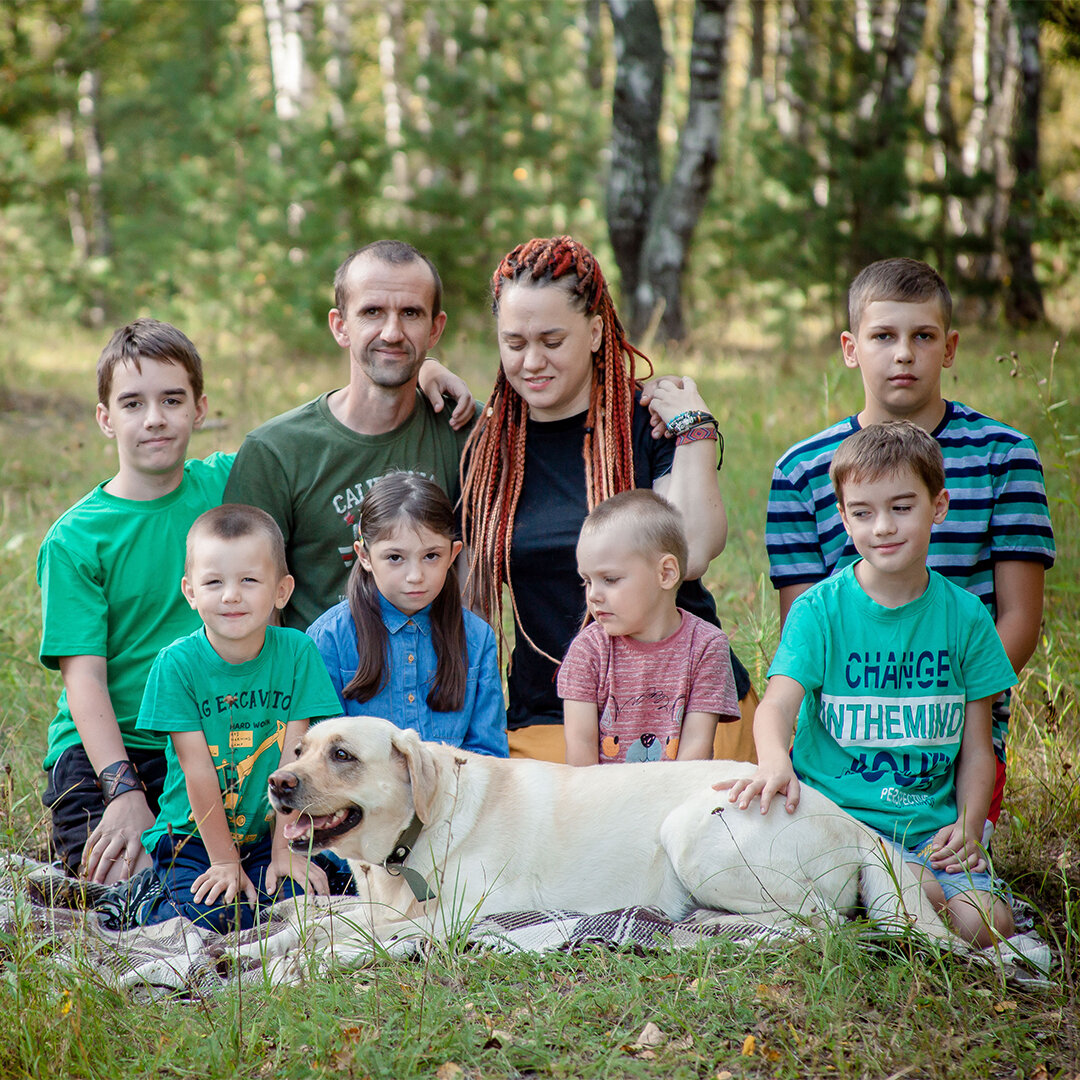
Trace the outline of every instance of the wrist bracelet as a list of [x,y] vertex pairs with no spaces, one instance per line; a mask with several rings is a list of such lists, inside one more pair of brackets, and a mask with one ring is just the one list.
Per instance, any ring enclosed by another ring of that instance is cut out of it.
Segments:
[[676,436],[676,447],[705,439],[716,439],[718,443],[718,457],[717,472],[722,469],[724,454],[724,439],[715,420],[711,419],[696,426]]
[[98,774],[98,786],[102,789],[103,801],[106,807],[119,796],[135,790],[146,792],[146,787],[139,777],[136,766],[129,760],[120,760],[109,765]]
[[689,410],[678,414],[666,424],[669,433],[676,436],[680,435],[693,428],[705,423],[710,423],[716,425],[716,421],[712,414],[703,410]]

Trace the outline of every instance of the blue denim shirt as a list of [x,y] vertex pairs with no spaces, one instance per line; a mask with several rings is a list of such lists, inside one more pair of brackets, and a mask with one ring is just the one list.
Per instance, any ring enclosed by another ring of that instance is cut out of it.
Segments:
[[389,641],[389,677],[375,697],[363,703],[343,698],[343,689],[355,675],[358,665],[357,632],[346,600],[322,614],[308,629],[319,650],[346,715],[374,715],[388,720],[401,728],[414,728],[425,740],[443,742],[472,751],[500,757],[508,757],[505,708],[498,666],[496,642],[492,627],[469,611],[464,612],[468,665],[466,694],[463,709],[455,712],[433,712],[426,701],[438,665],[428,606],[410,618],[380,596],[380,606]]

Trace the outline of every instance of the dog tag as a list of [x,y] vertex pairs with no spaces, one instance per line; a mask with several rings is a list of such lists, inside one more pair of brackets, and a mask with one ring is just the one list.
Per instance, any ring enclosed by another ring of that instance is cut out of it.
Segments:
[[436,894],[430,888],[424,877],[418,871],[402,865],[399,869],[418,901],[423,902],[435,898]]

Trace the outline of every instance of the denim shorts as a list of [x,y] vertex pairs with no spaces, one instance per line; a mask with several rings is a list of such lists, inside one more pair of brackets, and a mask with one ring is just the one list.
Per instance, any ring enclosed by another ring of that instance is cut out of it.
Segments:
[[946,901],[965,893],[974,892],[988,893],[1007,902],[1011,901],[1007,885],[1001,880],[988,871],[973,873],[965,870],[951,873],[932,867],[930,863],[931,845],[936,834],[932,834],[910,847],[904,847],[883,834],[884,839],[900,851],[905,862],[917,864],[928,869],[943,890]]

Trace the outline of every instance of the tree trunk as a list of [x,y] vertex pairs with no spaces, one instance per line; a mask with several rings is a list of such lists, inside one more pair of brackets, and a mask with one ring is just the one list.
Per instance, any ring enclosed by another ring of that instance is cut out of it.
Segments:
[[957,35],[956,16],[957,0],[940,0],[937,23],[932,36],[931,68],[928,73],[923,114],[925,127],[932,140],[930,149],[933,170],[940,201],[939,221],[935,238],[937,269],[948,274],[955,246],[954,239],[962,233],[962,213],[960,201],[951,189],[952,181],[961,175],[957,127],[951,98],[955,64]]
[[275,98],[275,111],[279,119],[285,122],[292,121],[300,114],[305,85],[305,72],[303,18],[304,0],[263,0],[263,8],[269,47]]
[[1013,71],[1015,92],[1008,149],[1012,181],[1002,239],[1007,275],[1005,291],[1005,316],[1010,325],[1022,326],[1044,320],[1045,314],[1042,291],[1035,275],[1032,246],[1040,184],[1038,126],[1041,85],[1041,61],[1039,47],[1039,32],[1042,3],[1032,0],[1010,0],[1009,66]]
[[658,129],[661,111],[666,57],[658,14],[653,0],[607,0],[613,27],[613,42],[616,63],[612,107],[611,160],[607,188],[606,218],[615,258],[621,273],[625,315],[632,334],[646,322],[650,312],[640,313],[637,308],[641,256],[647,234],[650,215],[660,189],[660,151]]
[[324,68],[327,85],[330,91],[329,116],[332,127],[340,136],[348,133],[348,108],[355,86],[355,81],[350,63],[349,31],[350,21],[346,8],[347,0],[326,0],[323,15],[323,20],[329,42],[329,55]]
[[682,298],[682,281],[693,233],[708,196],[717,159],[722,118],[722,85],[729,31],[728,12],[730,0],[697,0],[693,24],[688,111],[680,136],[675,167],[651,215],[642,260],[642,270],[633,306],[638,334],[660,312],[659,332],[663,340],[681,341],[686,335]]
[[387,0],[382,5],[376,26],[379,37],[379,65],[381,78],[386,144],[391,153],[391,168],[395,196],[404,204],[408,199],[410,190],[407,158],[404,146],[403,121],[406,91],[399,81],[399,53],[404,41],[404,0]]
[[[95,56],[93,64],[81,73],[78,82],[78,110],[82,123],[82,137],[87,178],[87,204],[89,208],[90,231],[89,250],[93,257],[106,258],[112,251],[111,231],[105,203],[104,164],[99,115],[101,79]],[[83,13],[93,56],[100,40],[100,0],[83,0]],[[86,315],[91,326],[100,327],[105,323],[104,293],[100,285],[95,285],[91,292],[91,305]]]

